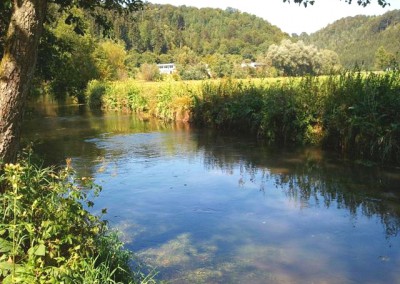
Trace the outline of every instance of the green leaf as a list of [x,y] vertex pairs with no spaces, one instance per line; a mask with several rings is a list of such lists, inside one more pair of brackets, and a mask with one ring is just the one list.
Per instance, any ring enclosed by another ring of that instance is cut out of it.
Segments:
[[11,262],[5,261],[4,262],[0,262],[0,270],[3,271],[9,271],[13,269],[13,264]]
[[10,252],[12,249],[12,242],[6,240],[2,238],[0,238],[0,253]]
[[45,256],[45,254],[46,248],[44,244],[39,244],[36,249],[34,253],[37,256]]

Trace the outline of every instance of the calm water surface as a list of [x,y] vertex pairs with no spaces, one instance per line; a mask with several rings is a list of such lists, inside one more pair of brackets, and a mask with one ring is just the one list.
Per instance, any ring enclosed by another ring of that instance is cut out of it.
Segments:
[[167,124],[153,120],[144,120],[134,116],[113,114],[94,114],[83,108],[69,107],[56,108],[42,105],[25,123],[25,139],[36,141],[36,149],[45,156],[47,162],[60,162],[70,156],[79,175],[94,177],[104,190],[96,200],[95,213],[107,207],[110,224],[120,230],[127,247],[137,253],[143,260],[159,269],[158,278],[173,283],[400,283],[400,169],[378,169],[337,161],[333,156],[315,149],[281,150],[268,148],[249,138],[231,136],[193,129],[184,124]]

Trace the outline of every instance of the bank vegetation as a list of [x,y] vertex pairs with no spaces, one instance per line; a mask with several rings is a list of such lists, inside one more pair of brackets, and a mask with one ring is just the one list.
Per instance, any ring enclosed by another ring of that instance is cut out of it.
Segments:
[[390,163],[399,164],[400,158],[400,73],[395,71],[378,73],[344,72],[339,75],[323,76],[307,76],[299,78],[285,78],[240,80],[228,79],[196,81],[176,81],[170,80],[153,83],[143,83],[132,80],[112,82],[90,81],[86,93],[87,101],[92,108],[139,113],[143,115],[150,115],[166,120],[184,120],[199,126],[211,127],[224,131],[231,131],[246,135],[253,135],[270,143],[285,145],[318,145],[327,149],[332,149],[354,159],[371,160],[381,163]]

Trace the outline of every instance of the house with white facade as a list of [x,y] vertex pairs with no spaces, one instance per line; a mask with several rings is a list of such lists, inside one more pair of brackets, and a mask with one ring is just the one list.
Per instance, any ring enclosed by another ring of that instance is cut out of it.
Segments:
[[161,74],[171,74],[175,72],[176,71],[176,67],[174,63],[168,63],[166,64],[157,64],[158,67]]
[[243,68],[248,67],[253,68],[257,68],[265,66],[265,64],[263,63],[253,62],[249,62],[251,63],[242,63],[241,66]]

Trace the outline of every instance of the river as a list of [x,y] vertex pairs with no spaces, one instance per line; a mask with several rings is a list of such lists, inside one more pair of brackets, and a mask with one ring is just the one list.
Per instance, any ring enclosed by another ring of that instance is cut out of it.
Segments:
[[104,189],[95,200],[94,214],[107,207],[106,218],[113,228],[120,230],[122,240],[140,259],[159,270],[157,278],[172,283],[400,283],[400,169],[375,167],[338,159],[336,155],[313,148],[281,149],[268,147],[253,138],[224,134],[209,130],[196,129],[184,123],[165,123],[158,120],[117,113],[93,113],[83,106],[62,106],[40,102],[32,108],[23,126],[24,141],[33,141],[36,151],[45,158],[45,163],[62,163],[68,156],[79,176],[91,176]]

